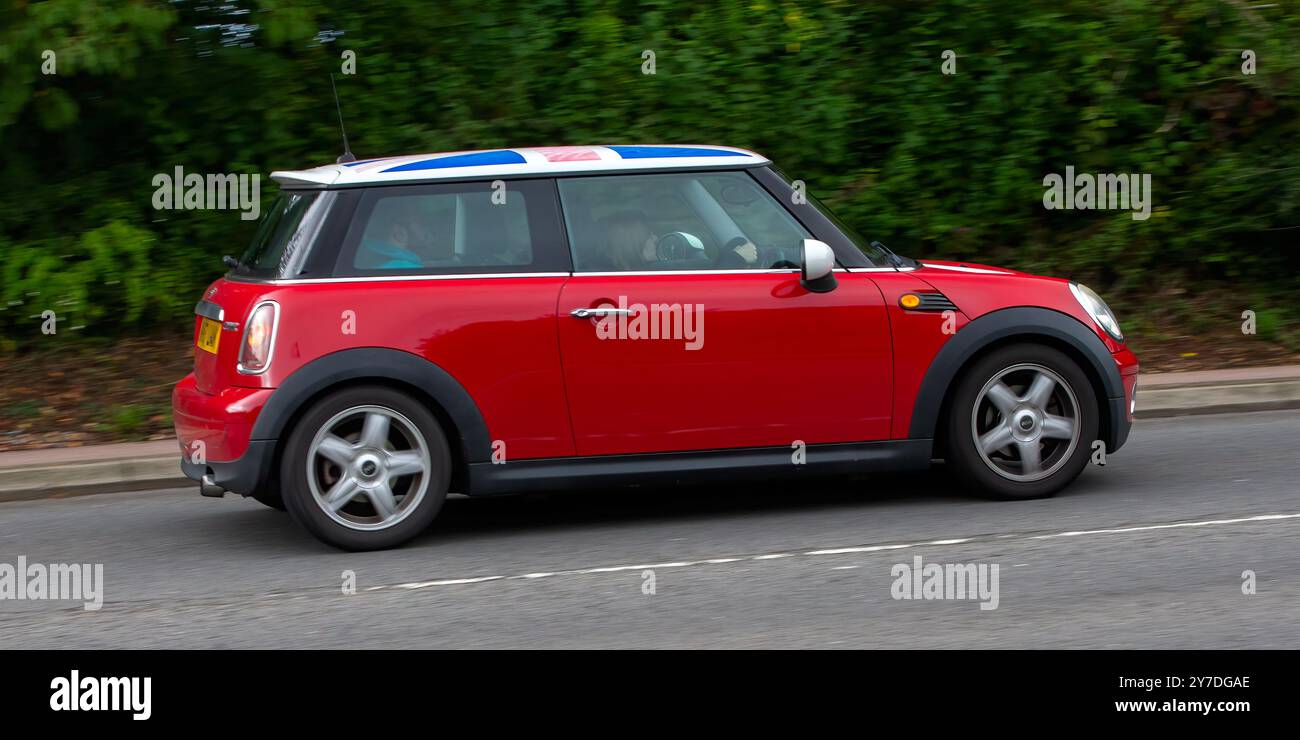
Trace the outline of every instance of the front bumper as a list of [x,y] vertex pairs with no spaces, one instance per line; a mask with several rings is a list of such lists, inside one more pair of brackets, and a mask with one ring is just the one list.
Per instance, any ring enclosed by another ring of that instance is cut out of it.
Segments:
[[1115,452],[1127,441],[1132,425],[1139,366],[1138,358],[1126,346],[1113,354],[1124,395],[1107,399],[1109,411],[1110,429],[1109,437],[1111,442],[1107,452]]

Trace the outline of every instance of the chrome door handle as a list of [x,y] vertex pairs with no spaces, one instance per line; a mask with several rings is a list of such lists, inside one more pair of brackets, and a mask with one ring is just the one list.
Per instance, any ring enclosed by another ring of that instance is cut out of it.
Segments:
[[632,309],[606,308],[576,308],[571,311],[570,315],[575,318],[582,319],[595,318],[607,316],[632,316]]

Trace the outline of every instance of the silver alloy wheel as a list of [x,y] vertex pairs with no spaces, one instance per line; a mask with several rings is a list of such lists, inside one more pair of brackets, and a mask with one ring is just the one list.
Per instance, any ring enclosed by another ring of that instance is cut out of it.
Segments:
[[367,531],[386,529],[403,520],[415,510],[427,491],[432,475],[432,461],[426,442],[417,427],[403,415],[389,408],[367,405],[341,411],[324,424],[312,440],[307,456],[307,479],[313,499],[326,515],[338,523],[351,529]]
[[1032,482],[1048,477],[1061,468],[1071,456],[1079,441],[1082,426],[1078,401],[1071,387],[1060,375],[1041,365],[1026,363],[1008,367],[993,375],[977,395],[971,418],[971,431],[976,449],[985,463],[1002,477],[1018,482]]

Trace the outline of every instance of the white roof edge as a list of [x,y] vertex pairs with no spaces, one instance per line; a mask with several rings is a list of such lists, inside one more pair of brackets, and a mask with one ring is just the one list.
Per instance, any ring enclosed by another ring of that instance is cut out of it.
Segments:
[[[362,159],[347,166],[335,163],[302,170],[274,171],[270,178],[284,185],[315,187],[394,184],[451,179],[473,179],[520,176],[551,176],[637,170],[647,171],[694,168],[766,166],[772,163],[767,157],[752,151],[723,145],[689,145],[659,144],[655,145],[620,145],[629,147],[702,148],[730,151],[737,156],[672,156],[622,158],[608,146],[521,147],[471,151],[397,155]],[[510,150],[524,158],[525,163],[479,164],[425,170],[421,168],[389,170],[402,165],[456,155],[485,153]],[[565,150],[581,150],[590,156],[572,159],[550,157],[557,151],[564,155]]]
[[271,179],[286,185],[299,185],[328,186],[338,179],[340,173],[337,169],[315,168],[317,169],[294,171],[273,171],[270,175]]

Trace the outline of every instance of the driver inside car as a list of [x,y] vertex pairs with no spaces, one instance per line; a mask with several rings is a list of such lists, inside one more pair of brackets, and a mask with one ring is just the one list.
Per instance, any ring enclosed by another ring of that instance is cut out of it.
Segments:
[[657,237],[650,228],[644,216],[636,211],[622,211],[609,216],[607,228],[610,258],[616,270],[630,271],[646,269],[658,261],[656,250]]
[[[615,213],[606,222],[610,261],[616,270],[631,271],[653,268],[657,262],[695,262],[708,259],[704,245],[698,237],[684,232],[674,232],[661,236],[655,234],[642,213],[628,210]],[[742,269],[756,266],[759,256],[758,247],[744,236],[737,236],[728,242],[714,261],[717,267],[724,269]]]

